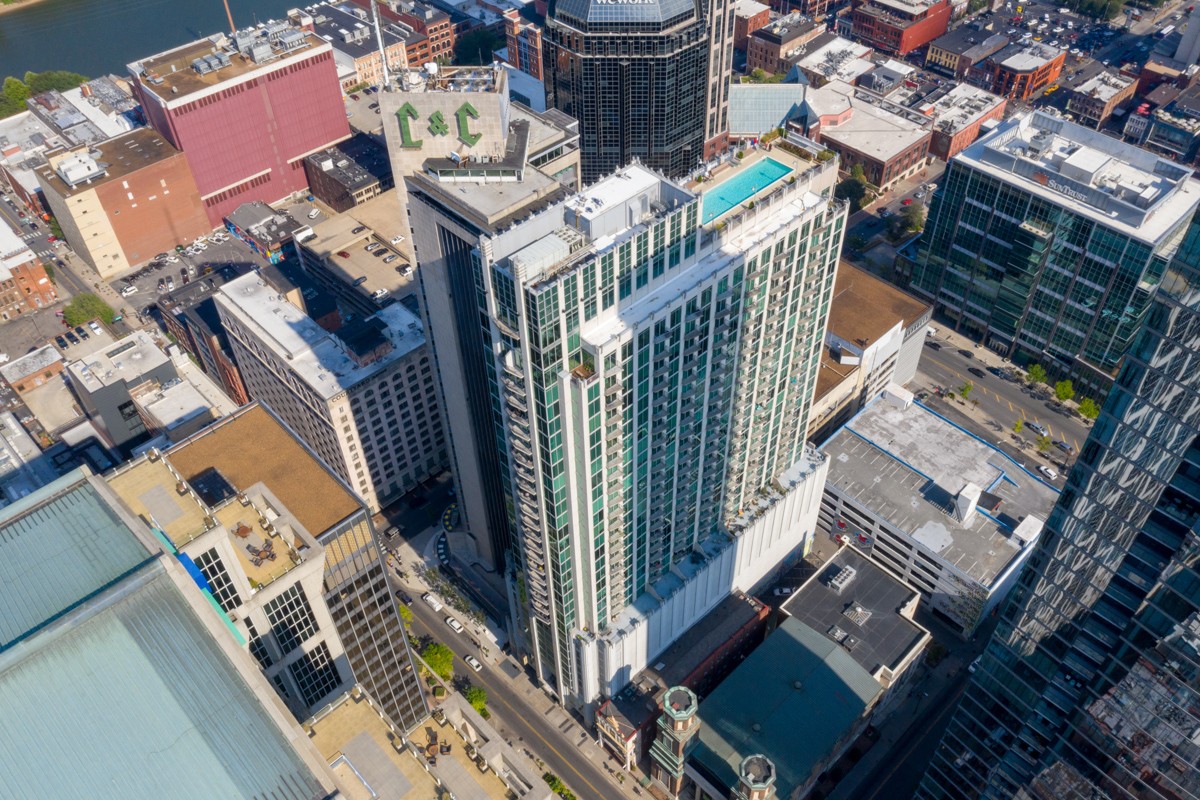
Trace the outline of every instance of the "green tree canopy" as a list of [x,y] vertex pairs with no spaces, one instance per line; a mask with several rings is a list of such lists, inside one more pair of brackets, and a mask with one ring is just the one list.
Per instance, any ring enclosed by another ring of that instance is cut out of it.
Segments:
[[849,204],[850,213],[854,213],[862,208],[862,201],[866,194],[866,189],[865,184],[851,177],[845,179],[838,183],[835,192],[835,196],[839,199],[846,200]]
[[450,680],[453,675],[453,652],[444,644],[437,642],[431,642],[421,651],[421,656],[435,674],[443,680]]
[[454,63],[460,65],[486,65],[492,63],[494,51],[505,46],[505,39],[492,29],[480,26],[473,29],[457,39],[454,51]]
[[1035,384],[1045,383],[1048,377],[1044,368],[1039,364],[1035,364],[1030,365],[1027,371],[1027,377],[1029,382]]
[[1078,408],[1080,415],[1089,420],[1093,420],[1098,417],[1100,410],[1096,403],[1090,398],[1083,398],[1080,402]]
[[1042,435],[1044,436],[1038,436],[1036,442],[1036,448],[1038,452],[1043,454],[1049,451],[1052,445],[1051,437]]
[[488,699],[487,690],[480,686],[472,684],[467,689],[464,695],[468,703],[478,712],[482,715],[486,712],[486,707]]
[[86,76],[74,72],[59,70],[52,70],[39,73],[25,72],[24,81],[31,96],[53,90],[61,92],[75,88],[88,80]]
[[959,395],[965,400],[969,399],[970,394],[973,389],[973,383],[970,381],[965,381],[963,385],[959,387]]
[[1072,399],[1076,395],[1071,380],[1063,380],[1055,383],[1055,397],[1061,402],[1066,402]]
[[1024,427],[1024,419],[1019,418],[1014,421],[1013,427],[1013,433],[1020,434]]
[[413,618],[413,612],[408,606],[402,603],[397,604],[398,612],[406,629],[411,625]]
[[107,324],[111,324],[115,316],[113,309],[98,296],[91,293],[83,293],[75,297],[64,309],[64,321],[71,326],[81,325],[97,318]]
[[917,202],[914,202],[909,205],[904,207],[901,216],[901,218],[908,231],[918,232],[924,229],[926,218],[926,213],[924,205]]

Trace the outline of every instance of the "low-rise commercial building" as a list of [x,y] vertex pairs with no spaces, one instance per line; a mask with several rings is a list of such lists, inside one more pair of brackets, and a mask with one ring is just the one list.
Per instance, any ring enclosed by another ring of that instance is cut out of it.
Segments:
[[65,362],[59,350],[54,345],[50,344],[38,348],[21,357],[15,358],[0,367],[0,376],[20,397],[60,375],[65,368]]
[[1130,77],[1112,71],[1103,71],[1071,90],[1067,106],[1068,111],[1074,114],[1080,123],[1099,129],[1110,119],[1115,111],[1133,99],[1138,81]]
[[[289,20],[295,26],[312,32],[331,44],[344,90],[362,84],[379,85],[383,82],[385,57],[388,72],[407,68],[407,43],[405,37],[387,26],[381,25],[377,34],[369,10],[348,3],[335,3],[330,2],[300,10],[289,11]],[[381,56],[379,37],[383,40],[383,51],[385,55]]]
[[86,415],[114,448],[127,449],[149,435],[145,424],[136,407],[131,395],[148,387],[159,387],[179,380],[179,373],[174,363],[145,330],[137,330],[128,337],[69,364],[67,368],[67,375]]
[[446,466],[446,441],[436,399],[432,365],[421,322],[403,304],[395,303],[373,315],[329,333],[257,275],[249,273],[222,286],[215,301],[245,384],[253,397],[269,404],[354,490],[372,510],[411,489]]
[[36,169],[45,164],[45,155],[48,151],[67,146],[68,142],[62,135],[49,127],[30,112],[26,111],[0,120],[0,188],[12,194],[16,202],[39,217],[47,213],[42,199]]
[[809,439],[815,442],[822,442],[890,384],[904,385],[915,377],[933,307],[868,272],[843,261],[839,265],[835,284],[809,428]]
[[116,276],[211,230],[187,158],[151,128],[141,128],[98,144],[47,153],[47,164],[37,169],[38,181],[47,204],[72,248],[105,278]]
[[925,167],[932,136],[932,123],[926,116],[863,89],[856,88],[840,81],[832,81],[821,88],[809,88],[805,99],[809,111],[804,130],[805,136],[839,154],[841,170],[848,171],[855,165],[861,165],[868,182],[883,189]]
[[1018,44],[1014,42],[973,67],[968,74],[968,81],[1001,96],[1012,99],[1026,100],[1059,79],[1065,61],[1066,51],[1043,43]]
[[310,191],[317,199],[336,212],[344,212],[395,187],[387,149],[367,134],[360,133],[342,143],[306,157],[304,167],[309,183]]
[[8,321],[25,313],[34,311],[51,305],[57,301],[58,297],[54,286],[41,262],[23,239],[4,222],[0,220],[0,322]]
[[933,119],[933,134],[929,151],[934,157],[948,161],[978,139],[989,121],[1002,121],[1007,104],[1006,100],[985,90],[963,83],[955,86],[944,92],[939,92],[917,106],[917,110]]
[[946,33],[951,18],[952,6],[948,0],[856,0],[850,15],[853,37],[875,48],[889,54],[903,56],[925,45]]
[[769,23],[748,35],[746,66],[747,71],[758,69],[771,74],[783,74],[788,72],[794,59],[799,56],[804,47],[823,33],[826,28],[813,19],[797,12],[793,12]]
[[1194,165],[1200,162],[1200,84],[1196,84],[1179,93],[1172,101],[1150,113],[1150,121],[1144,143],[1146,148],[1165,155],[1185,165]]
[[873,51],[866,45],[839,37],[831,33],[824,33],[812,42],[805,54],[796,60],[795,64],[812,86],[820,87],[834,80],[854,85],[861,76],[875,69],[876,65],[868,58]]
[[904,391],[889,390],[868,405],[821,447],[831,463],[820,514],[820,528],[921,593],[933,614],[967,638],[1008,592],[1037,540],[1059,493],[1004,453],[913,401]]
[[293,218],[288,211],[276,209],[261,201],[254,201],[239,206],[223,220],[227,230],[272,264],[279,264],[291,251],[291,244],[294,237],[304,226]]
[[972,68],[987,58],[996,54],[1010,43],[1009,36],[978,25],[966,24],[954,29],[930,43],[926,53],[925,62],[926,68],[962,81]]

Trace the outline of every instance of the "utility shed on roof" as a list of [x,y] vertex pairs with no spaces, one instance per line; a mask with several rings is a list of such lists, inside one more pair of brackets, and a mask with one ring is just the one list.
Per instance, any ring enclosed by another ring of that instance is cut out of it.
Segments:
[[737,782],[738,766],[744,757],[760,753],[773,761],[777,769],[776,791],[780,798],[789,798],[824,766],[827,758],[882,693],[882,687],[846,650],[795,618],[787,618],[699,707],[700,726],[699,740],[689,765],[725,797]]

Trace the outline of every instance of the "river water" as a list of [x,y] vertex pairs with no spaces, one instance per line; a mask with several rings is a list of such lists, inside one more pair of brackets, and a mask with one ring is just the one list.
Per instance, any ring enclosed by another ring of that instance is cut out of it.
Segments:
[[[0,14],[0,82],[6,75],[23,76],[27,70],[38,71],[62,68],[92,77],[113,72],[124,75],[129,62],[228,28],[222,0],[42,0],[32,6]],[[282,17],[288,9],[303,5],[293,0],[228,0],[237,27],[245,27],[259,21]]]

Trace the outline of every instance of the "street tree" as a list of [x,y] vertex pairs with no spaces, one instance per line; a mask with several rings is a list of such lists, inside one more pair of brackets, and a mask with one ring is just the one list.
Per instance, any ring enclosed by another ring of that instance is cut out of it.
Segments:
[[490,715],[487,709],[487,705],[488,697],[487,692],[483,687],[472,684],[467,689],[464,695],[468,703],[479,713],[486,718]]
[[969,399],[969,395],[973,389],[973,383],[970,381],[965,381],[963,385],[959,387],[959,394],[964,401]]
[[1030,383],[1035,384],[1041,384],[1047,381],[1048,376],[1044,368],[1039,364],[1031,364],[1027,371],[1027,378]]
[[399,614],[406,629],[410,629],[411,624],[413,620],[413,612],[408,606],[402,603],[398,603],[397,606]]
[[1072,399],[1076,395],[1071,380],[1063,380],[1055,383],[1055,397],[1061,402],[1066,402]]
[[1095,401],[1090,398],[1084,398],[1079,402],[1078,410],[1081,416],[1089,420],[1094,420],[1098,417],[1100,410]]
[[1024,421],[1021,417],[1015,420],[1013,427],[1013,432],[1016,434],[1020,434],[1024,427]]
[[1044,454],[1050,451],[1053,443],[1049,436],[1041,435],[1037,437],[1036,444],[1037,453]]
[[431,642],[421,651],[421,656],[432,671],[440,678],[445,681],[450,680],[453,675],[453,652],[444,644],[437,642]]

